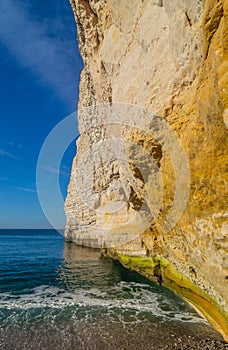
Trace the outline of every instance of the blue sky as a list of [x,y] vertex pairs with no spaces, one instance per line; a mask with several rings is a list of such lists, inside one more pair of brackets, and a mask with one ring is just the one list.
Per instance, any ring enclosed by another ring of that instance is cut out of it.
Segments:
[[[48,227],[48,223],[43,213],[38,200],[36,185],[36,168],[38,156],[43,143],[50,131],[64,118],[76,110],[78,98],[78,85],[83,64],[77,47],[76,36],[76,28],[69,0],[1,0],[0,5],[0,79],[1,83],[0,94],[0,228],[43,228]],[[75,152],[75,143],[72,142],[62,160],[60,175],[60,187],[65,198],[70,174],[71,163]],[[50,168],[47,172],[47,177],[58,171],[50,161]]]

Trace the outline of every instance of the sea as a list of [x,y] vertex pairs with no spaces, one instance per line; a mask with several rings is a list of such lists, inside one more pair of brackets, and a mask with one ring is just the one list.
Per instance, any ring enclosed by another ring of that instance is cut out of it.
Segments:
[[197,339],[221,340],[220,336],[192,307],[169,290],[152,282],[135,272],[123,268],[118,262],[106,257],[102,256],[99,250],[80,247],[65,241],[63,236],[54,230],[0,230],[0,350],[60,349],[79,350],[83,349],[102,350],[111,349],[115,350],[174,349],[182,349],[184,344]]

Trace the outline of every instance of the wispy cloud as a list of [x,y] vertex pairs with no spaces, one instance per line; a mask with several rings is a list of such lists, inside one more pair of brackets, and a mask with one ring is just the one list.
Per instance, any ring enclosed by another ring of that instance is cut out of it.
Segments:
[[20,157],[13,154],[9,152],[4,149],[1,148],[0,151],[0,156],[7,157],[17,160],[21,160],[21,159]]
[[0,177],[0,181],[8,181],[9,179],[10,178],[4,177]]
[[8,147],[9,145],[12,149],[13,148],[23,149],[24,147],[20,144],[19,144],[14,141],[10,140],[6,140],[0,137],[0,144]]
[[67,41],[63,34],[62,36],[56,34],[56,37],[51,36],[45,21],[34,19],[22,1],[16,2],[12,0],[1,0],[0,5],[0,39],[9,49],[11,53],[15,56],[19,63],[34,73],[43,84],[50,87],[55,93],[59,97],[67,103],[72,105],[73,94],[75,94],[77,86],[77,79],[78,71],[81,66],[81,61],[76,58],[76,50],[69,55],[69,47],[67,47]]
[[37,190],[36,189],[26,188],[24,187],[10,186],[11,189],[13,189],[21,191],[29,192],[33,193],[37,193]]
[[45,170],[52,173],[56,173],[63,176],[68,178],[70,175],[70,169],[68,167],[64,166],[63,167],[59,169],[51,166],[45,166],[41,165],[40,167]]

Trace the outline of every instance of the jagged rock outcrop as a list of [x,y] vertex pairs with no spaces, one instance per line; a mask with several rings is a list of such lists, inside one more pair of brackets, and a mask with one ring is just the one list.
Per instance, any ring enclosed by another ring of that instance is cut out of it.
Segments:
[[[227,179],[228,169],[228,144],[227,139],[228,117],[228,32],[227,28],[228,14],[228,0],[222,0],[143,0],[71,0],[77,24],[79,47],[85,65],[81,75],[79,110],[79,128],[81,135],[77,143],[77,155],[74,160],[66,205],[67,224],[65,234],[67,238],[80,244],[110,248],[108,253],[122,261],[126,266],[137,269],[137,264],[125,260],[127,256],[146,257],[152,261],[149,265],[153,273],[148,273],[147,262],[144,273],[150,277],[156,275],[154,257],[162,258],[160,272],[169,285],[171,280],[178,285],[183,276],[205,293],[201,298],[209,300],[201,310],[215,327],[228,339],[227,321],[228,269],[228,214],[227,209],[228,187]],[[191,290],[192,295],[184,296],[200,310],[197,291],[187,286],[188,282],[181,287]],[[182,275],[167,274],[167,261]],[[220,316],[206,310],[211,304]]]

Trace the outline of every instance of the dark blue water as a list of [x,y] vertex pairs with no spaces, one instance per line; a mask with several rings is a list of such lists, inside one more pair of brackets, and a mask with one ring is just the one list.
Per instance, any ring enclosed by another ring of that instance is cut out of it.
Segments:
[[0,230],[0,349],[131,349],[160,349],[165,344],[182,335],[192,336],[197,333],[216,336],[210,326],[185,302],[166,289],[150,282],[138,274],[125,269],[118,263],[112,260],[101,256],[100,251],[78,247],[72,243],[65,243],[63,236],[52,230]]

